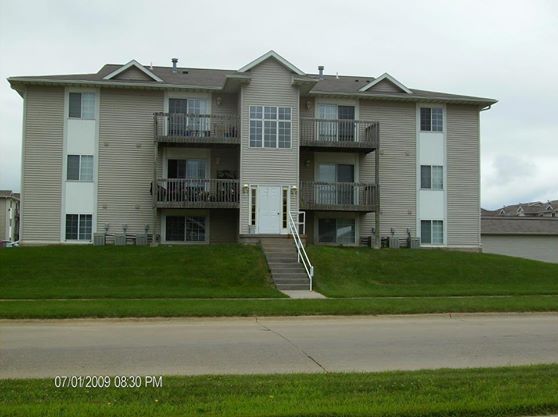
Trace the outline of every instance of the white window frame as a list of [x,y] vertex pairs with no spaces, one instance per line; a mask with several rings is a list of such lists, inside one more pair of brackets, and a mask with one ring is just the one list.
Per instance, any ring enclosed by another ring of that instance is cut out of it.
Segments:
[[[276,106],[250,105],[248,111],[249,111],[248,138],[248,143],[250,148],[259,149],[292,149],[293,135],[292,124],[293,126],[293,111],[292,107],[284,106]],[[282,122],[289,124],[289,147],[279,147],[279,124]],[[261,122],[261,146],[252,146],[251,130],[250,126],[252,121]],[[270,123],[275,123],[275,146],[265,146],[265,128],[266,122]],[[289,119],[279,119],[279,113],[280,109],[288,109],[290,114]],[[260,107],[262,116],[261,118],[252,118],[252,109]],[[266,118],[266,108],[270,108],[275,109],[276,118]]]
[[[445,127],[446,123],[445,116],[444,106],[431,106],[421,105],[419,108],[419,131],[421,132],[442,133],[445,131]],[[441,111],[441,116],[442,130],[433,130],[433,112],[434,108]],[[430,109],[430,129],[426,130],[422,128],[422,109]]]
[[[68,93],[68,105],[67,118],[75,120],[96,120],[97,104],[97,96],[96,92],[88,91],[74,91],[70,90]],[[80,94],[80,117],[70,116],[70,98],[72,94]],[[84,117],[84,98],[83,100],[84,95],[93,97],[93,115],[86,117]]]
[[[420,229],[421,233],[420,237],[421,245],[427,247],[439,247],[444,246],[445,242],[445,231],[446,227],[443,219],[420,219]],[[430,243],[423,243],[422,240],[423,237],[422,232],[422,222],[430,222]],[[442,237],[441,242],[434,243],[434,222],[441,222],[442,226]]]
[[[422,164],[424,165],[420,165],[420,169],[421,173],[420,178],[420,190],[427,191],[443,191],[444,189],[444,167],[441,165],[432,165]],[[441,168],[441,182],[442,184],[440,188],[434,188],[433,173],[434,172],[433,168]],[[430,171],[430,182],[429,187],[425,187],[422,183],[422,168],[424,167],[428,167]]]
[[[64,225],[65,231],[64,235],[65,241],[70,242],[92,242],[94,230],[93,221],[93,213],[65,213],[65,220]],[[67,215],[78,215],[77,226],[77,239],[67,239]],[[80,239],[81,217],[83,216],[91,216],[91,237],[88,239]]]
[[[95,163],[93,155],[86,155],[68,154],[66,157],[66,182],[81,182],[90,183],[94,182],[95,177],[94,172],[95,171],[94,166]],[[75,156],[79,157],[78,172],[78,179],[68,179],[68,171],[69,167],[68,160],[70,156]],[[90,179],[86,180],[82,179],[83,174],[82,169],[82,165],[83,167],[82,161],[83,157],[91,157],[91,174]]]

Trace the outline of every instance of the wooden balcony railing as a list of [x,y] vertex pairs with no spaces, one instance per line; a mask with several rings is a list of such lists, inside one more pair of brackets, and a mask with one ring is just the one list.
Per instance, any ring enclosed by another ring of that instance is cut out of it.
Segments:
[[223,179],[159,179],[157,182],[157,206],[160,208],[235,208],[239,207],[239,180]]
[[361,183],[327,182],[301,181],[300,186],[300,205],[301,209],[314,210],[353,211],[374,211],[376,202],[377,188],[375,184]]
[[179,113],[154,113],[155,131],[155,139],[160,142],[203,144],[240,144],[240,119],[238,115],[226,115]]
[[370,121],[356,120],[322,119],[310,118],[300,118],[300,134],[301,146],[328,148],[344,148],[368,151],[376,149],[379,142],[379,123]]

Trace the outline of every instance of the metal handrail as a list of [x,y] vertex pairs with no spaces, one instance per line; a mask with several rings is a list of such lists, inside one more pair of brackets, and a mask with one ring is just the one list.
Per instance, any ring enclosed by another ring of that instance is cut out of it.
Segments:
[[297,250],[298,258],[298,262],[302,262],[310,281],[310,292],[313,288],[313,282],[314,268],[309,259],[302,243],[298,230],[297,224],[294,220],[291,212],[289,210],[288,215],[288,220],[289,230],[292,236],[296,246]]

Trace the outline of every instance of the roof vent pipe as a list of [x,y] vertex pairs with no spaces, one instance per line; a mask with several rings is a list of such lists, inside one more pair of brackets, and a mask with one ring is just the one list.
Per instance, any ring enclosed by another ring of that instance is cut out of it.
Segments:
[[324,67],[325,66],[321,65],[319,67],[318,65],[319,75],[319,79],[322,80],[324,79],[324,73],[323,75]]
[[173,66],[172,68],[172,72],[175,73],[177,72],[177,65],[178,59],[176,58],[172,58],[172,62]]

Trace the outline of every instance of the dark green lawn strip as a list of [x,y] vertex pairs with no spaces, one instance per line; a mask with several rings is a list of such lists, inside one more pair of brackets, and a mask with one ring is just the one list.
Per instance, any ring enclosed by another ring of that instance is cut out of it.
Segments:
[[262,251],[257,246],[229,245],[192,246],[126,247],[59,246],[29,247],[0,251],[0,298],[132,298],[159,297],[165,298],[178,297],[204,298],[225,297],[284,297],[272,284]]
[[301,315],[348,315],[471,312],[535,312],[558,311],[558,296],[515,296],[513,297],[482,297],[460,298],[427,297],[423,298],[389,299],[385,298],[361,299],[290,300],[286,299],[268,300],[130,300],[72,300],[64,301],[48,300],[26,301],[0,301],[0,318],[16,319],[29,318],[69,318],[92,317],[174,317],[231,316],[278,316]]
[[433,296],[470,295],[505,295],[558,294],[558,264],[554,264],[498,255],[441,250],[395,250],[385,249],[380,251],[367,248],[348,248],[317,246],[310,246],[307,251],[316,271],[315,284],[317,290],[328,296],[335,297],[379,296]]
[[366,416],[444,417],[448,416],[489,417],[551,414],[558,411],[558,365],[540,365],[542,366],[402,372],[347,374],[338,373],[305,375],[301,374],[282,375],[167,377],[163,379],[163,388],[119,389],[55,389],[52,380],[0,380],[0,415],[33,417],[38,416],[160,416]]

